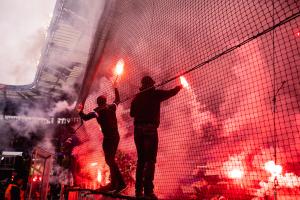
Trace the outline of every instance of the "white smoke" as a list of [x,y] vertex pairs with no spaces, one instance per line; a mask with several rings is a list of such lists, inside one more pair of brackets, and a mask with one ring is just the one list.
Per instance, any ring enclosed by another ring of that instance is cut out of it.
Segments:
[[[216,124],[216,119],[213,114],[209,112],[205,105],[201,104],[197,99],[192,87],[189,89],[183,89],[174,97],[162,103],[162,109],[161,124],[158,130],[159,134],[159,148],[157,160],[157,169],[155,177],[155,188],[158,193],[167,194],[174,192],[178,189],[178,185],[183,177],[189,177],[195,166],[195,161],[190,160],[191,156],[193,156],[190,149],[191,141],[196,141],[203,137],[203,133],[202,130],[204,125],[208,123]],[[178,170],[169,170],[171,162],[172,168],[177,169]]]
[[46,37],[46,32],[50,22],[56,0],[50,0],[43,1],[35,0],[30,0],[25,3],[19,0],[1,0],[0,17],[0,37],[2,40],[2,47],[0,51],[0,75],[1,73],[0,83],[11,85],[23,85],[32,83],[37,71],[37,66],[40,58],[42,47],[43,49]]
[[61,101],[60,101],[55,104],[54,109],[53,107],[49,113],[50,116],[54,116],[57,114],[55,113],[60,113],[60,112],[68,110],[69,111],[71,111],[75,109],[76,102],[74,102],[71,104],[70,104],[65,100]]

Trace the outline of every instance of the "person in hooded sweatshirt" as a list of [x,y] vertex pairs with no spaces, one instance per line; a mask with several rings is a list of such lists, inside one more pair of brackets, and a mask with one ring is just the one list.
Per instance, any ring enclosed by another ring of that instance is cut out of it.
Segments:
[[110,169],[111,180],[111,184],[108,185],[99,189],[99,191],[109,192],[113,192],[117,193],[121,192],[127,188],[121,173],[117,164],[115,161],[115,157],[119,142],[120,138],[118,130],[116,114],[116,110],[118,105],[120,101],[119,93],[117,88],[115,88],[115,99],[113,104],[107,104],[106,97],[102,95],[97,98],[98,107],[95,108],[94,111],[87,114],[83,113],[83,106],[80,106],[79,111],[79,115],[84,121],[96,118],[99,125],[100,125],[103,135],[103,143],[102,145],[106,162]]
[[136,197],[142,197],[144,191],[144,197],[148,199],[158,199],[154,192],[154,185],[153,183],[155,171],[155,166],[157,154],[158,146],[158,134],[157,129],[160,123],[160,106],[162,101],[166,100],[175,95],[182,89],[181,85],[169,90],[159,90],[154,87],[155,81],[149,76],[144,76],[141,81],[141,85],[140,92],[134,98],[131,104],[130,112],[130,116],[134,118],[134,139],[137,151],[138,158],[137,162],[136,175],[136,182],[135,187]]

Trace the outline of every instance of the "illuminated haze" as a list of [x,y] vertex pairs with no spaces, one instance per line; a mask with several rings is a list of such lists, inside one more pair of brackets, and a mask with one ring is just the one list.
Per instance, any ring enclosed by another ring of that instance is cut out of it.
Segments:
[[29,0],[25,1],[17,0],[2,0],[0,8],[0,36],[2,44],[0,50],[0,83],[10,85],[25,85],[33,82],[37,69],[38,63],[46,37],[46,32],[50,22],[56,1],[54,0]]

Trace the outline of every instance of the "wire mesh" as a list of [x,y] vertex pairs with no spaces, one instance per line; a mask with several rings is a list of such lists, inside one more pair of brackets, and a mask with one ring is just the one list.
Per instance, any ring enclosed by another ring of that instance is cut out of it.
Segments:
[[[95,100],[100,94],[108,95],[108,103],[113,101],[113,88],[111,83],[114,79],[113,68],[119,59],[125,59],[125,70],[119,84],[122,103],[118,107],[117,114],[121,138],[119,146],[120,152],[129,156],[131,161],[136,161],[136,152],[133,137],[133,122],[129,115],[130,104],[134,95],[139,92],[141,78],[145,75],[150,75],[155,79],[157,88],[170,89],[179,84],[178,76],[183,74],[191,86],[182,90],[174,97],[162,103],[159,132],[159,146],[154,184],[156,192],[161,199],[169,199],[296,199],[300,194],[300,131],[299,81],[300,51],[300,2],[295,0],[263,1],[170,1],[156,0],[148,1],[118,0],[115,5],[112,22],[98,68],[98,79],[94,81],[91,92],[86,102],[85,112],[91,111],[96,105]],[[76,149],[82,163],[88,163],[95,159],[100,163],[104,162],[101,146],[101,134],[96,121],[91,121],[86,123],[80,134],[93,138]],[[122,162],[118,156],[120,165],[134,165],[134,162]],[[131,181],[129,190],[134,191],[134,180]],[[83,154],[87,149],[92,149],[92,154]],[[135,171],[131,170],[128,176],[134,177]]]

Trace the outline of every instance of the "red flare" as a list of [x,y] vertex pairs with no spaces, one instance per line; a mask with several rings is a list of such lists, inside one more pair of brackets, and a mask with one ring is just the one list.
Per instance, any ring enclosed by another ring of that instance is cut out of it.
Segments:
[[97,166],[99,164],[96,162],[94,162],[90,164],[92,167]]
[[97,182],[100,183],[101,183],[102,177],[101,171],[98,169],[97,176]]
[[117,63],[116,65],[115,72],[116,75],[119,76],[123,73],[124,67],[124,63],[123,59],[120,59]]
[[236,179],[241,179],[243,177],[244,173],[241,169],[231,169],[233,170],[229,171],[229,175],[228,173],[229,178]]
[[264,167],[266,171],[270,172],[273,176],[277,176],[281,174],[282,170],[282,166],[280,165],[276,165],[274,161],[269,161],[265,163]]
[[180,82],[184,88],[189,88],[189,84],[185,78],[184,76],[180,76]]

